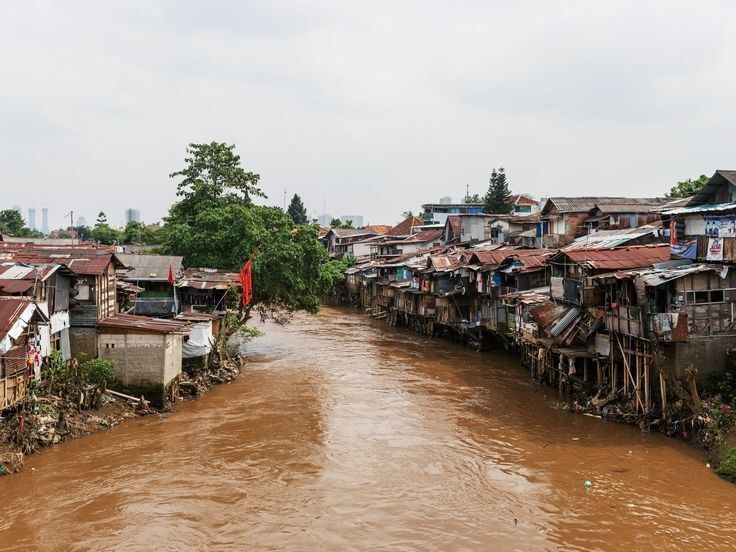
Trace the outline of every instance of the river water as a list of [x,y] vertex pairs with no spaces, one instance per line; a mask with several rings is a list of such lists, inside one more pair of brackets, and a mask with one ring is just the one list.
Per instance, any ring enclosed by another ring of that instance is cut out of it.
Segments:
[[25,473],[0,479],[0,549],[137,550],[211,549],[328,550],[501,550],[728,549],[736,549],[736,487],[714,476],[699,453],[672,438],[557,410],[555,390],[532,383],[514,357],[493,353],[475,353],[454,344],[395,329],[346,310],[326,308],[316,316],[299,316],[288,327],[266,326],[266,335],[244,347],[249,362],[241,378],[167,414],[148,417],[45,451],[27,460]]

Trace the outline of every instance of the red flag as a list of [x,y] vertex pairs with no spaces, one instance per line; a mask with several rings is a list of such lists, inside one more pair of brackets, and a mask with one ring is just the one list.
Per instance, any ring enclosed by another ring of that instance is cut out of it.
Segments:
[[247,307],[253,299],[252,282],[252,263],[250,257],[242,267],[239,275],[239,279],[242,285],[242,299],[243,307]]
[[173,284],[174,282],[174,276],[172,267],[170,264],[168,271],[168,276],[167,280],[169,284]]

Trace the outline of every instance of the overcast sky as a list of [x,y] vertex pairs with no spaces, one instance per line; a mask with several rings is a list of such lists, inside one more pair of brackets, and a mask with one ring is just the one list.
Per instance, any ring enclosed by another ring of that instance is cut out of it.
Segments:
[[401,212],[448,195],[460,200],[466,189],[484,194],[492,167],[505,166],[512,191],[548,195],[654,195],[663,193],[677,180],[736,166],[736,37],[730,28],[736,14],[733,2],[453,1],[332,2],[160,1],[40,1],[4,2],[0,19],[1,82],[0,89],[0,130],[1,208],[48,205],[52,228],[72,209],[92,223],[101,208],[113,224],[121,224],[125,207],[139,208],[145,221],[159,221],[175,198],[175,183],[167,175],[182,167],[187,143],[216,140],[236,144],[246,169],[260,173],[270,204],[282,205],[284,191],[303,197],[310,215],[325,210],[332,215],[362,214],[369,223],[396,223]]

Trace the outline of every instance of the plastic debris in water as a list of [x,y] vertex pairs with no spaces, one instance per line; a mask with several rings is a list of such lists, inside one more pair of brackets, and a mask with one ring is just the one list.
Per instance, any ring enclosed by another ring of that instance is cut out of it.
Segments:
[[585,480],[584,482],[584,486],[586,489],[590,489],[592,486],[592,482],[589,480]]
[[710,468],[712,466],[708,463],[706,463],[706,468]]

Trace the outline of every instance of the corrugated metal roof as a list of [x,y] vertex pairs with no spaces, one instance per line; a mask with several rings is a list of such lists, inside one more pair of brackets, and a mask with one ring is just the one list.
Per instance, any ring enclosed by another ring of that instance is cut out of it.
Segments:
[[676,208],[662,211],[662,214],[667,215],[694,214],[704,212],[713,212],[728,211],[736,209],[736,202],[728,202],[730,203],[710,204],[702,204]]
[[704,203],[719,187],[725,183],[729,183],[736,186],[736,171],[732,170],[716,170],[714,174],[702,188],[692,197],[688,203],[688,206],[693,206]]
[[0,301],[0,342],[4,339],[15,323],[27,308],[32,304],[32,300],[28,298],[2,298]]
[[169,267],[171,267],[175,276],[181,271],[182,267],[183,257],[179,256],[155,255],[131,254],[118,254],[119,259],[131,270],[121,271],[120,277],[129,280],[167,281],[168,277]]
[[[595,280],[603,280],[611,278],[622,279],[627,279],[642,278],[646,285],[654,287],[695,273],[706,272],[721,272],[725,268],[719,265],[693,264],[689,264],[684,266],[667,267],[635,270],[621,271],[595,276],[592,278]],[[727,271],[729,267],[725,267]]]
[[569,311],[564,314],[551,328],[550,333],[553,337],[557,337],[561,333],[575,320],[582,314],[582,308],[578,307],[572,307]]
[[552,197],[548,199],[542,210],[542,214],[546,214],[550,207],[555,206],[560,213],[570,212],[586,212],[598,207],[603,212],[645,212],[651,209],[666,203],[667,199],[663,198],[636,198],[591,196],[592,197]]
[[569,251],[577,249],[609,249],[643,237],[651,234],[652,236],[659,228],[653,225],[641,226],[643,227],[615,230],[601,230],[576,239],[569,245],[564,248],[563,251]]
[[25,293],[34,287],[34,281],[31,279],[6,279],[0,278],[0,292],[5,293]]
[[580,249],[572,250],[562,249],[561,252],[573,262],[590,266],[597,269],[606,269],[613,270],[639,268],[670,260],[670,246],[666,244],[658,244],[656,245],[649,245],[635,246],[611,249]]
[[101,330],[105,328],[115,328],[128,329],[156,333],[175,333],[180,332],[189,326],[189,322],[182,320],[175,320],[152,318],[141,316],[122,314],[116,314],[116,315],[103,319],[97,324]]
[[202,290],[226,290],[232,287],[241,287],[238,274],[214,269],[200,268],[185,269],[180,280],[176,282],[175,287],[189,287]]

